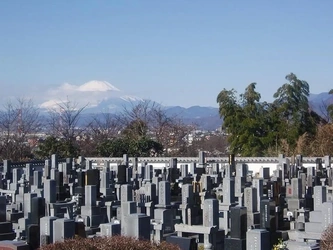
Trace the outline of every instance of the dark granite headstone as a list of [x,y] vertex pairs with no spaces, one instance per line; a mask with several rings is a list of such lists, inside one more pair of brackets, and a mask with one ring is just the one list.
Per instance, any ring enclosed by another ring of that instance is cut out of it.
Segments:
[[77,173],[78,186],[80,187],[84,187],[85,185],[85,172],[80,171],[80,172]]
[[34,224],[39,225],[40,222],[40,218],[45,216],[45,199],[41,197],[33,197],[31,200],[31,223]]
[[195,238],[189,238],[174,236],[170,236],[166,237],[166,242],[176,245],[182,250],[197,250],[197,244]]
[[225,238],[224,245],[224,249],[229,250],[246,250],[246,239],[227,238]]
[[6,220],[6,205],[7,203],[6,196],[0,196],[0,222],[5,222]]
[[201,175],[205,174],[205,168],[203,167],[199,167],[198,169],[198,167],[194,170],[194,174],[199,175],[197,176],[201,176]]
[[86,185],[97,185],[95,186],[99,185],[100,181],[100,171],[97,169],[90,169],[86,171]]
[[22,241],[0,241],[0,250],[30,250],[30,247],[26,242]]
[[117,180],[119,184],[126,183],[126,172],[127,174],[126,167],[127,169],[126,165],[118,165],[117,172]]
[[10,222],[0,222],[0,241],[7,240],[11,240],[15,239],[16,234],[15,233],[12,229],[12,223]]
[[76,235],[82,238],[86,238],[86,233],[85,226],[83,222],[75,222],[75,235]]
[[232,207],[230,211],[231,225],[231,229],[230,234],[231,238],[245,239],[246,238],[247,226],[247,211],[246,207]]
[[260,222],[260,228],[265,229],[273,230],[275,229],[274,226],[276,225],[275,220],[275,206],[273,201],[267,200],[262,200],[260,203],[260,217],[261,215]]
[[56,183],[56,189],[57,197],[57,201],[61,201],[65,200],[66,196],[66,191],[63,180],[63,172],[61,172],[57,171],[56,174],[56,179],[55,177]]
[[39,225],[32,224],[28,226],[27,231],[27,243],[30,245],[31,249],[38,249],[40,245],[40,239],[39,234],[40,236],[40,230]]
[[86,185],[95,185],[96,187],[96,193],[97,197],[99,197],[100,189],[100,171],[97,169],[90,169],[86,171]]
[[236,170],[236,165],[235,154],[230,154],[229,157],[230,173],[232,176],[235,174]]

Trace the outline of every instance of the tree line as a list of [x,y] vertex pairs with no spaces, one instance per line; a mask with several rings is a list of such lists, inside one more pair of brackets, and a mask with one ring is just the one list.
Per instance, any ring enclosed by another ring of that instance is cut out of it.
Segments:
[[234,89],[229,90],[224,89],[218,94],[217,99],[220,115],[223,119],[223,128],[228,135],[229,149],[231,153],[242,156],[275,156],[282,153],[288,156],[299,154],[306,156],[314,156],[331,155],[333,152],[333,128],[331,123],[333,116],[333,105],[329,103],[323,103],[323,114],[317,114],[309,105],[308,99],[310,91],[309,85],[306,81],[298,79],[295,74],[291,73],[285,77],[287,82],[277,89],[273,96],[275,101],[269,103],[261,100],[261,94],[256,91],[256,83],[252,83],[247,86],[244,92],[238,96]]
[[[239,95],[234,89],[229,90],[224,89],[218,94],[217,99],[220,115],[223,119],[222,128],[225,134],[204,136],[190,142],[189,137],[196,128],[195,124],[190,126],[183,123],[180,116],[169,116],[161,106],[153,102],[144,101],[124,109],[118,114],[107,112],[92,115],[88,117],[84,115],[85,106],[81,107],[69,100],[59,103],[45,114],[29,99],[19,99],[7,102],[0,110],[0,160],[7,159],[18,161],[49,158],[54,152],[63,158],[68,157],[86,156],[119,157],[126,153],[132,156],[197,156],[198,151],[206,151],[209,156],[224,156],[230,153],[240,156],[275,156],[282,153],[288,156],[299,154],[306,156],[320,156],[333,154],[333,105],[329,103],[323,103],[320,115],[310,108],[308,100],[310,90],[307,82],[298,78],[295,74],[291,73],[285,77],[287,82],[277,89],[273,96],[274,100],[270,102],[261,101],[261,94],[256,91],[256,83],[252,83],[247,86],[244,92]],[[328,93],[333,95],[333,90]]]
[[197,126],[184,124],[178,116],[171,116],[158,104],[148,101],[144,101],[126,108],[117,114],[106,112],[87,116],[84,112],[87,106],[80,106],[76,103],[69,100],[58,103],[55,107],[44,113],[29,99],[18,99],[6,103],[0,111],[0,160],[9,159],[13,161],[21,161],[35,159],[46,159],[55,153],[61,158],[82,156],[109,157],[120,157],[125,153],[131,156],[196,156],[200,150],[211,151],[211,155],[218,156],[225,152],[226,140],[222,135],[213,136],[208,139],[204,137],[191,143],[186,139]]

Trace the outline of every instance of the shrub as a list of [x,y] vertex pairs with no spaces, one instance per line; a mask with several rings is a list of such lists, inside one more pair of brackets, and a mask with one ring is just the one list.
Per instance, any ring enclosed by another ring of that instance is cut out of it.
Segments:
[[140,240],[135,239],[135,238],[119,236],[112,237],[98,237],[86,239],[84,238],[80,238],[68,239],[63,242],[57,242],[53,244],[46,245],[41,247],[40,250],[78,250],[76,249],[83,250],[181,250],[178,246],[165,242],[161,242],[160,244],[151,243],[150,241]]
[[288,249],[286,245],[283,241],[282,239],[279,239],[277,244],[274,245],[272,250],[286,250]]
[[320,249],[323,250],[329,250],[333,249],[333,224],[331,224],[325,229],[321,236],[320,245]]

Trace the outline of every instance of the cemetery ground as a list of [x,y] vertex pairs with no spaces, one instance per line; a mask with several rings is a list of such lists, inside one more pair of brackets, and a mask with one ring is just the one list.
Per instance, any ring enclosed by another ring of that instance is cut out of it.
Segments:
[[[190,250],[251,250],[282,249],[286,250],[331,249],[333,214],[333,172],[330,156],[312,158],[299,155],[292,159],[284,156],[261,158],[230,157],[207,157],[204,152],[200,152],[198,157],[131,157],[127,155],[117,158],[93,158],[85,157],[61,159],[55,155],[44,161],[24,162],[17,163],[5,160],[0,166],[1,175],[0,190],[0,249],[12,250],[43,249],[146,249],[167,250],[171,249]],[[262,164],[258,174],[252,172],[251,167],[254,162]],[[274,165],[273,169],[264,165]]]

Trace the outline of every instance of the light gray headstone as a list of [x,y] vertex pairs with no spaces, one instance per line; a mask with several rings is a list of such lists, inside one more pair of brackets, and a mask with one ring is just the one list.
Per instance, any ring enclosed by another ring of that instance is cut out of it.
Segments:
[[86,185],[85,188],[85,206],[96,206],[97,191],[97,187],[94,185]]
[[56,169],[52,168],[51,171],[50,179],[51,178],[53,180],[57,179],[56,178],[56,174],[58,171],[58,169]]
[[58,158],[56,154],[53,154],[51,157],[51,165],[52,169],[57,169],[58,165]]
[[110,172],[104,172],[104,171],[100,173],[100,179],[101,177],[100,186],[102,188],[109,188],[110,184]]
[[216,199],[206,199],[204,200],[203,213],[203,226],[207,227],[211,227],[215,226],[219,227],[219,219],[218,200]]
[[123,160],[124,166],[125,164],[128,168],[129,160],[128,156],[129,155],[125,154],[123,156]]
[[21,169],[16,168],[12,170],[12,176],[13,174],[12,179],[13,179],[12,182],[13,183],[17,184],[20,179],[22,175],[22,173]]
[[327,155],[329,156],[324,156],[324,163],[326,168],[332,167],[331,166],[331,156]]
[[235,181],[230,178],[224,178],[223,183],[223,204],[233,204],[235,201]]
[[193,198],[194,198],[193,195],[193,185],[189,184],[184,184],[182,187],[182,204],[184,205],[189,204],[187,205],[192,205],[194,201]]
[[28,181],[29,179],[29,177],[33,175],[32,170],[32,164],[31,163],[27,163],[25,169],[26,177]]
[[315,186],[314,189],[313,199],[314,201],[314,211],[322,210],[321,209],[322,205],[327,199],[326,187],[324,186]]
[[187,176],[188,174],[188,165],[186,164],[182,165],[181,166],[181,175],[183,178]]
[[325,230],[329,225],[333,224],[333,202],[331,201],[329,202],[324,202],[322,205],[323,222],[323,226]]
[[127,223],[132,226],[130,226],[126,227],[124,234],[126,236],[133,237],[138,239],[140,238],[146,240],[150,240],[150,216],[148,216],[144,214],[131,214],[128,216]]
[[302,180],[297,178],[293,178],[291,181],[292,191],[292,197],[298,199],[302,198]]
[[236,178],[237,176],[240,177],[246,177],[247,173],[248,166],[246,165],[248,164],[236,164]]
[[132,186],[128,184],[123,184],[125,185],[121,185],[121,202],[125,202],[132,201],[133,199],[133,191]]
[[23,206],[24,214],[25,217],[28,217],[28,215],[31,211],[31,202],[32,198],[37,197],[37,193],[25,193],[24,196],[24,202]]
[[160,181],[159,184],[158,192],[159,192],[158,198],[159,202],[158,204],[161,205],[170,205],[171,200],[171,196],[170,194],[171,190],[170,187],[170,183],[167,181]]
[[44,172],[44,176],[47,180],[48,179],[50,178],[51,170],[51,164],[50,160],[46,159],[48,160],[45,160]]
[[104,164],[104,170],[105,172],[109,172],[110,170],[110,162],[109,161],[105,161]]
[[46,235],[50,237],[50,243],[53,243],[53,221],[54,221],[58,218],[56,217],[47,216],[45,217],[40,218],[40,235]]
[[92,169],[92,161],[88,161],[87,159],[86,164],[86,165],[85,169],[88,170]]
[[55,203],[56,201],[56,181],[52,179],[47,179],[49,180],[45,180],[44,185],[44,194],[45,202],[48,203]]
[[75,221],[73,220],[68,219],[64,218],[60,218],[62,219],[57,219],[53,221],[53,241],[56,242],[62,242],[66,239],[69,239],[74,237],[75,235]]
[[265,250],[270,249],[270,234],[267,230],[261,229],[255,229],[247,231],[246,249],[249,250]]
[[157,194],[156,188],[156,184],[152,183],[147,183],[145,186],[145,190],[146,202],[148,202],[153,201],[155,203],[156,202]]
[[11,167],[11,161],[9,160],[3,160],[3,173],[5,174],[10,173],[12,172]]
[[212,188],[212,179],[210,175],[205,175],[207,174],[201,176],[202,189],[204,189],[206,191],[210,191]]
[[100,225],[101,233],[100,235],[103,237],[103,236],[108,237],[119,235],[121,234],[121,229],[120,224],[116,224],[112,222],[111,223],[107,223],[103,224]]
[[131,202],[121,202],[120,216],[118,215],[117,216],[118,220],[120,217],[121,223],[121,232],[123,236],[125,232],[126,232],[128,227],[132,227],[132,223],[131,225],[128,221],[129,215],[135,213],[137,208],[136,206],[136,202],[129,201]]
[[34,171],[33,175],[33,179],[34,185],[36,188],[42,188],[42,172],[40,171]]
[[244,205],[247,209],[248,212],[257,212],[258,210],[257,192],[256,188],[250,187],[248,187],[244,189]]

